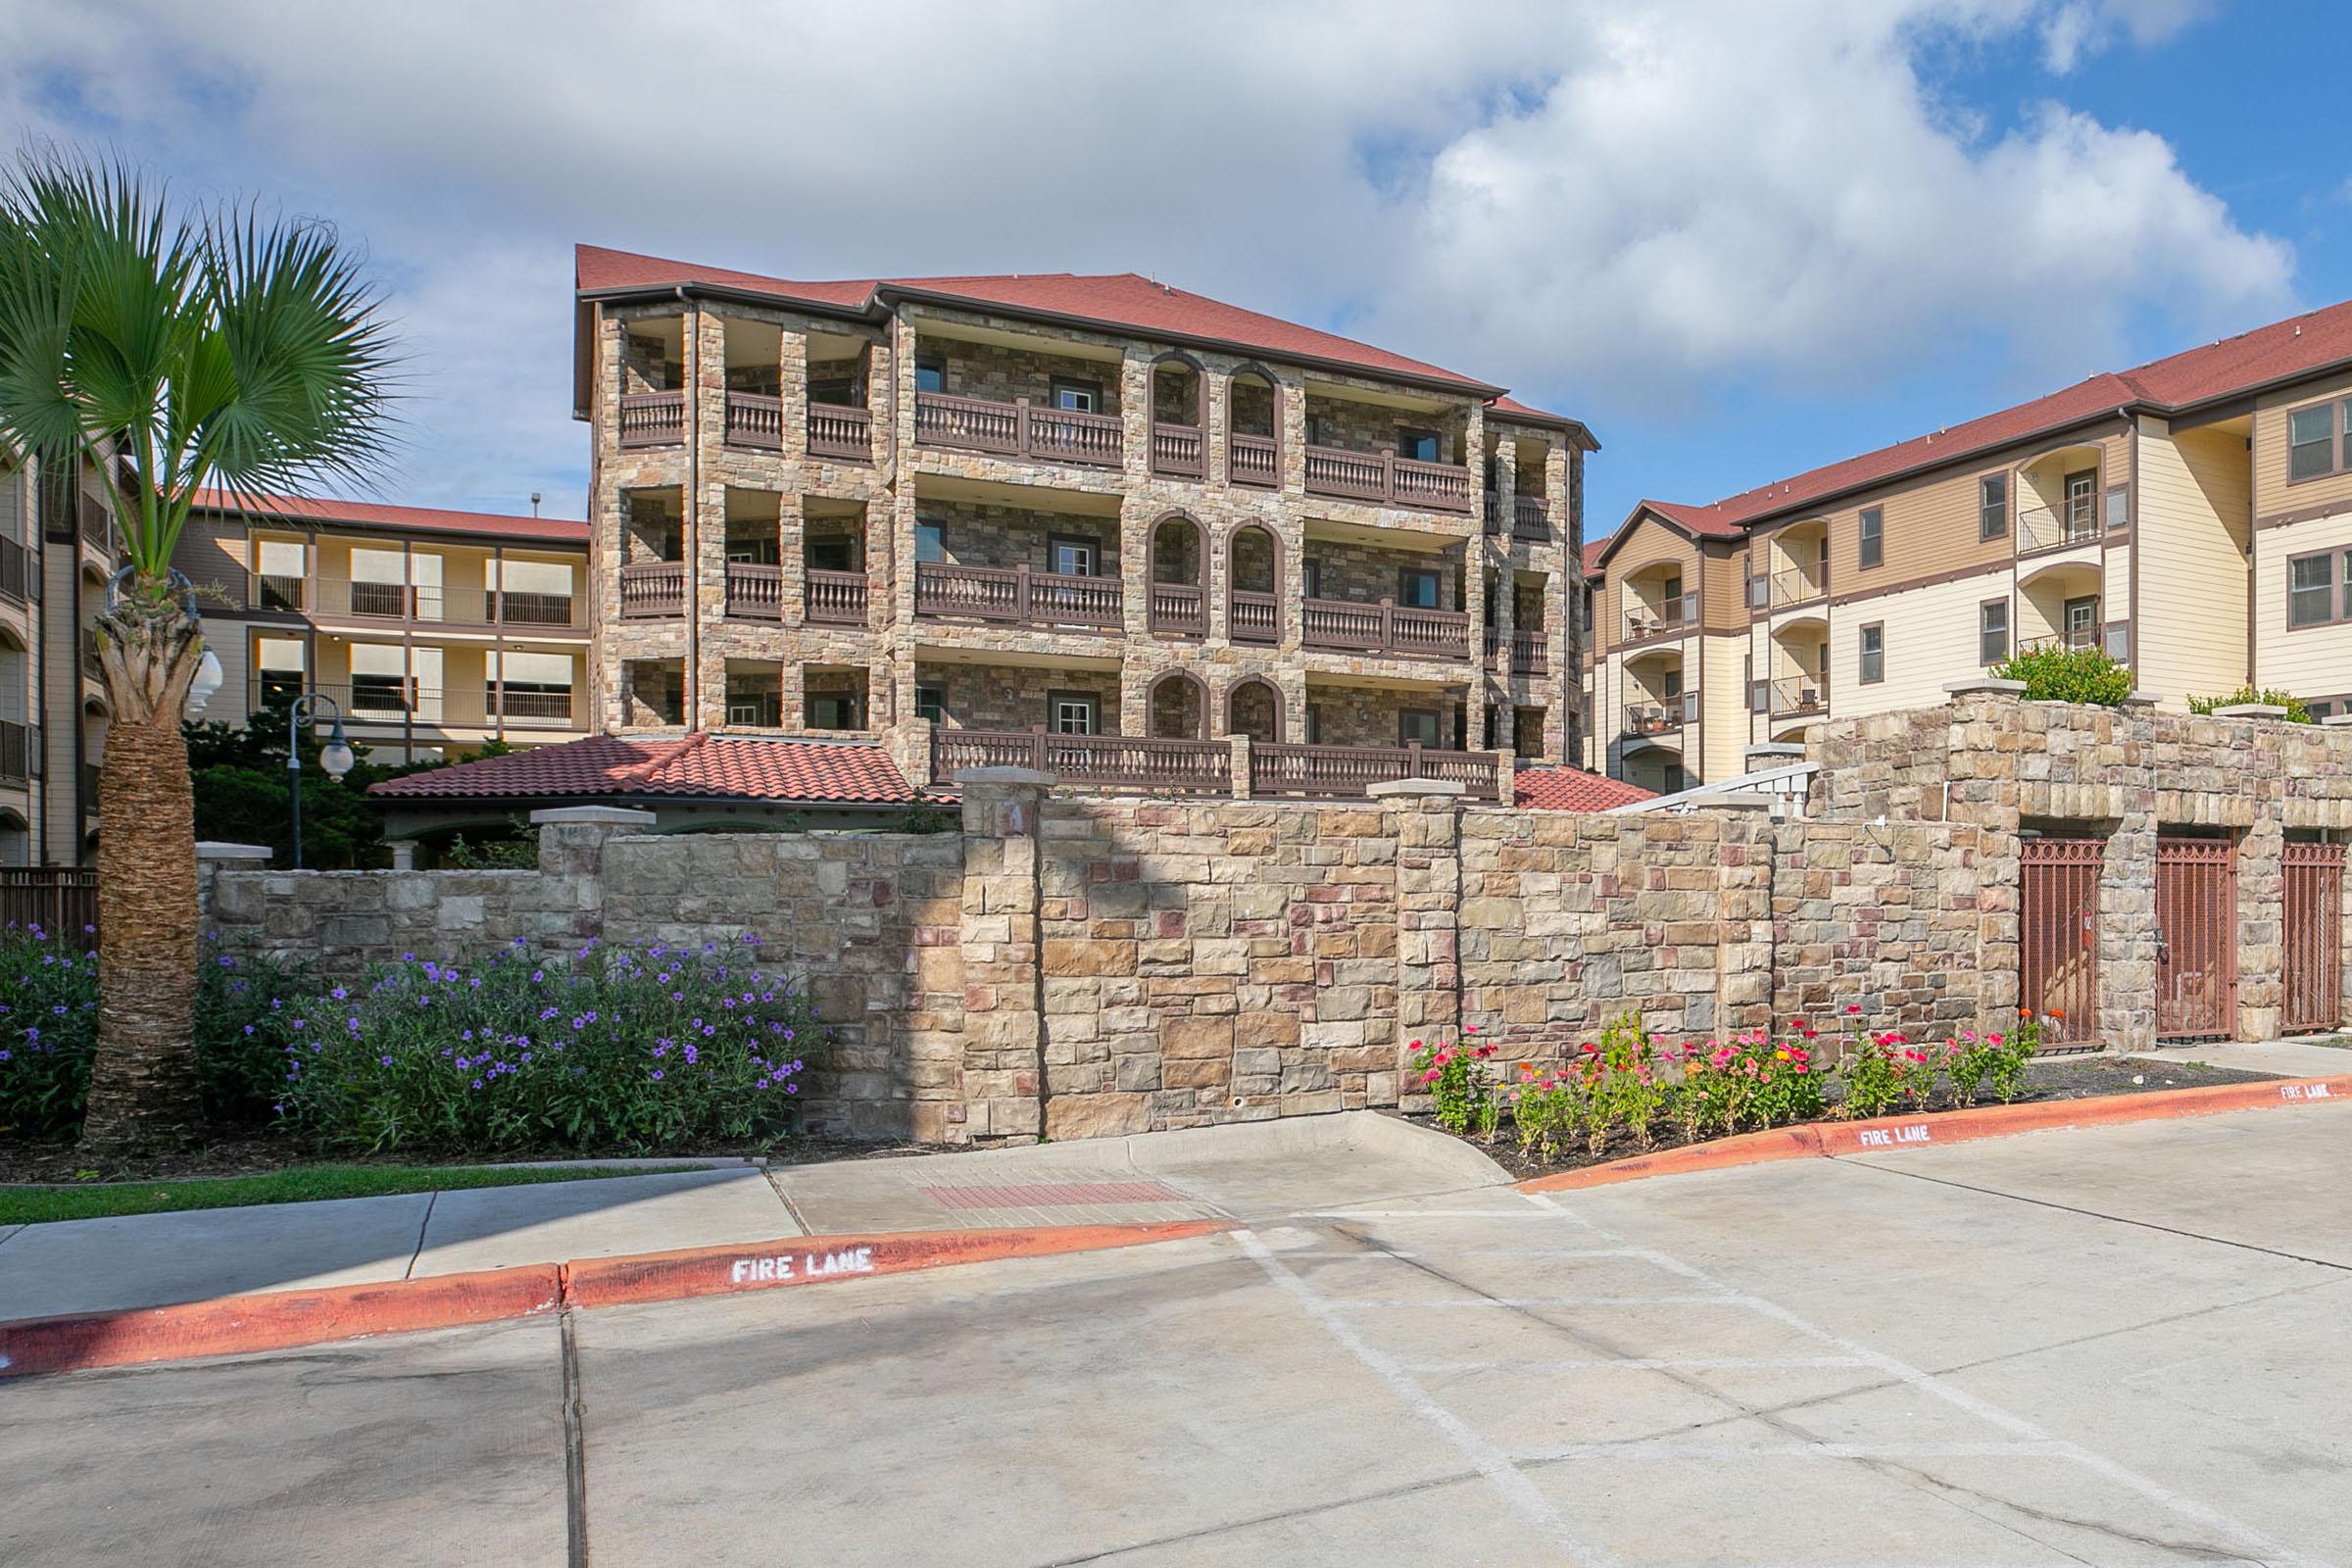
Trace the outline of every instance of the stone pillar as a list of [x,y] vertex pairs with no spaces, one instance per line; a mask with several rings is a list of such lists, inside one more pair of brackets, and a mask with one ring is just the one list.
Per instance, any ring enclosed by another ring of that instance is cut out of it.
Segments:
[[1409,1109],[1426,1100],[1402,1075],[1415,1041],[1455,1043],[1459,1040],[1461,995],[1458,947],[1461,883],[1460,816],[1464,786],[1446,781],[1411,779],[1371,784],[1366,794],[1396,814],[1397,821],[1396,909],[1396,1060],[1399,1104]]
[[196,845],[198,906],[201,923],[208,923],[216,910],[216,881],[221,871],[238,869],[259,870],[267,867],[272,853],[270,847],[215,841],[199,841]]
[[2136,1052],[2156,1045],[2155,1003],[2158,956],[2156,903],[2157,820],[2151,811],[2135,810],[2125,816],[2106,840],[2098,893],[2099,1043],[2110,1051]]
[[1227,737],[1231,750],[1231,794],[1235,800],[1249,800],[1251,794],[1250,741],[1247,735],[1235,734]]
[[539,863],[549,923],[546,934],[554,938],[567,930],[569,937],[582,942],[603,936],[603,857],[612,837],[652,832],[658,820],[654,812],[637,808],[590,806],[533,810],[528,821],[540,829]]
[[414,872],[416,868],[416,858],[418,845],[416,840],[390,840],[386,846],[392,857],[391,870],[398,872]]
[[965,853],[959,936],[964,977],[963,1132],[959,1142],[998,1143],[1039,1137],[1044,1128],[1042,1093],[1043,1042],[1038,829],[1042,800],[1054,781],[1051,774],[1015,767],[964,769],[954,780],[961,795]]
[[2275,1039],[2280,1035],[2284,996],[2283,973],[2283,828],[2279,816],[2265,812],[2239,837],[2236,846],[2236,958],[2237,982],[2235,1034],[2238,1039],[2260,1041]]
[[1719,903],[1715,1016],[1709,1027],[1726,1035],[1772,1027],[1776,965],[1773,892],[1779,843],[1768,795],[1724,793],[1696,798],[1695,810],[1718,820],[1721,834],[1717,859],[1717,890]]

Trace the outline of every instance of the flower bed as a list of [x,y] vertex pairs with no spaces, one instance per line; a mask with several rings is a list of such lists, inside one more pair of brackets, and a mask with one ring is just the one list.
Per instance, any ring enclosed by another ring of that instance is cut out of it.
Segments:
[[1800,1021],[1780,1030],[1677,1046],[1653,1041],[1631,1013],[1609,1023],[1600,1036],[1556,1063],[1518,1062],[1506,1073],[1496,1071],[1497,1046],[1478,1041],[1475,1027],[1451,1045],[1415,1043],[1406,1084],[1430,1095],[1434,1125],[1476,1142],[1517,1175],[1537,1175],[1773,1127],[2012,1102],[2264,1078],[2196,1064],[2157,1069],[2101,1058],[2036,1059],[2043,1017],[2021,1011],[2019,1028],[2006,1034],[1966,1030],[1940,1045],[1913,1041],[1897,1031],[1869,1031],[1851,1006],[1831,1031]]

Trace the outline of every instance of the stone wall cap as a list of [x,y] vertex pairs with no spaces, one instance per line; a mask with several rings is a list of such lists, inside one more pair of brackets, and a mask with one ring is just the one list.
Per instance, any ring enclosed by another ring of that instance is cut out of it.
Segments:
[[958,770],[952,775],[952,782],[960,785],[970,784],[989,785],[1029,785],[1050,788],[1058,782],[1057,775],[1047,771],[1019,766],[984,766]]
[[2210,710],[2210,716],[2225,718],[2254,718],[2282,719],[2288,716],[2288,710],[2282,706],[2267,704],[2257,702],[2217,707]]
[[1986,676],[1946,683],[1943,688],[1948,696],[1955,697],[1974,695],[2007,695],[2022,696],[2028,688],[2026,682]]
[[532,825],[596,824],[629,827],[652,827],[659,821],[655,812],[639,808],[602,806],[574,807],[533,809],[528,819]]
[[2121,706],[2137,708],[2154,707],[2162,701],[2161,697],[2156,693],[2134,690],[2123,699]]
[[1779,743],[1758,743],[1744,748],[1743,758],[1752,765],[1760,759],[1768,761],[1783,759],[1803,760],[1807,753],[1803,744],[1783,742]]
[[2334,728],[2352,727],[2352,711],[2326,716],[2318,721],[2322,727]]
[[1467,786],[1458,782],[1434,779],[1409,778],[1375,782],[1366,787],[1367,798],[1378,800],[1404,797],[1461,797],[1467,795]]
[[1695,809],[1769,810],[1774,807],[1774,798],[1767,793],[1739,791],[1711,791],[1701,790],[1681,796],[1675,803]]
[[196,858],[200,860],[242,861],[267,861],[274,855],[270,846],[244,844],[220,841],[198,841],[195,845]]

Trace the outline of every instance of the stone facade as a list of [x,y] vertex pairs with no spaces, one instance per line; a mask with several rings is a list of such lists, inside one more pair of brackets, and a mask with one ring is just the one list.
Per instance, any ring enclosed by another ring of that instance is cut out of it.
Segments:
[[[1284,741],[1304,739],[1310,670],[1322,688],[1448,690],[1468,712],[1466,746],[1557,760],[1582,756],[1570,695],[1581,632],[1564,611],[1577,601],[1584,445],[1569,430],[1505,416],[1475,399],[1336,372],[1255,361],[1107,332],[902,302],[885,322],[854,323],[780,308],[669,300],[596,305],[591,413],[594,725],[614,732],[727,726],[729,665],[773,665],[783,729],[803,725],[805,667],[867,671],[866,726],[881,732],[915,715],[916,686],[942,662],[992,669],[995,683],[1024,692],[1013,710],[1037,712],[1066,666],[1108,672],[1119,696],[1102,710],[1106,734],[1147,734],[1152,684],[1180,669],[1202,682],[1209,737],[1230,733],[1232,692],[1256,679],[1279,695]],[[1121,625],[1098,630],[995,624],[915,614],[916,524],[943,522],[952,562],[1044,569],[1051,532],[1089,534],[1102,545],[1100,571],[1120,581]],[[1122,466],[1103,469],[927,445],[916,440],[916,377],[936,372],[949,395],[1050,403],[1054,376],[1099,382],[1098,411],[1122,420]],[[1446,576],[1441,605],[1467,610],[1474,625],[1468,657],[1443,660],[1302,649],[1298,602],[1306,557],[1325,561],[1325,594],[1371,603],[1396,595],[1396,565],[1438,564]],[[1443,459],[1470,468],[1473,510],[1466,515],[1305,495],[1309,405],[1326,440],[1367,452],[1394,446],[1399,424],[1441,431]],[[808,378],[860,367],[872,431],[865,462],[812,455],[807,435]],[[1235,641],[1228,620],[1236,530],[1254,525],[1271,541],[1283,623],[1274,645]],[[730,615],[723,574],[730,514],[740,536],[752,513],[774,530],[783,605],[776,620]],[[854,536],[868,584],[864,626],[812,623],[807,614],[808,541]],[[616,399],[668,387],[685,388],[684,437],[672,445],[621,446]],[[621,615],[619,569],[667,558],[685,563],[689,587],[682,613]],[[729,383],[778,389],[781,448],[756,451],[724,439]],[[1154,406],[1164,417],[1202,421],[1203,475],[1178,478],[1152,471]],[[1227,433],[1271,431],[1280,442],[1280,483],[1269,490],[1231,483]],[[1152,630],[1152,580],[1201,582],[1207,624],[1200,634]],[[1541,627],[1550,654],[1544,675],[1512,672],[1511,632]],[[1515,536],[1507,521],[1516,494],[1541,495],[1550,529],[1542,541]],[[677,709],[633,697],[632,669],[675,669]],[[1190,546],[1167,534],[1154,571],[1159,525],[1174,516],[1200,530]],[[774,364],[745,365],[745,346],[773,328]],[[1519,718],[1541,714],[1543,735],[1517,736]],[[1385,550],[1365,542],[1386,534],[1408,548]]]

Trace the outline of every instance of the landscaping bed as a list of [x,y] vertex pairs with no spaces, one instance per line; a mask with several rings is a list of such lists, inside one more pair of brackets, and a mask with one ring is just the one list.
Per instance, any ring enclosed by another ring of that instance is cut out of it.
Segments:
[[[2008,1103],[2044,1102],[2121,1095],[2154,1094],[2199,1087],[2275,1080],[2277,1074],[2214,1067],[2198,1062],[2158,1064],[2101,1056],[2061,1056],[2034,1060],[2026,1066],[2024,1088]],[[1474,1132],[1453,1134],[1479,1149],[1517,1178],[1532,1178],[1717,1140],[1724,1133],[1691,1141],[1676,1126],[1659,1124],[1647,1146],[1623,1127],[1612,1128],[1597,1152],[1581,1141],[1560,1149],[1547,1160],[1522,1145],[1506,1116],[1491,1140]],[[1947,1086],[1938,1088],[1923,1104],[1902,1111],[1930,1117],[1958,1108]],[[1777,1125],[1802,1125],[1836,1120],[1841,1102],[1833,1089],[1830,1099],[1831,1114]],[[1414,1123],[1444,1131],[1433,1114],[1409,1116]]]

